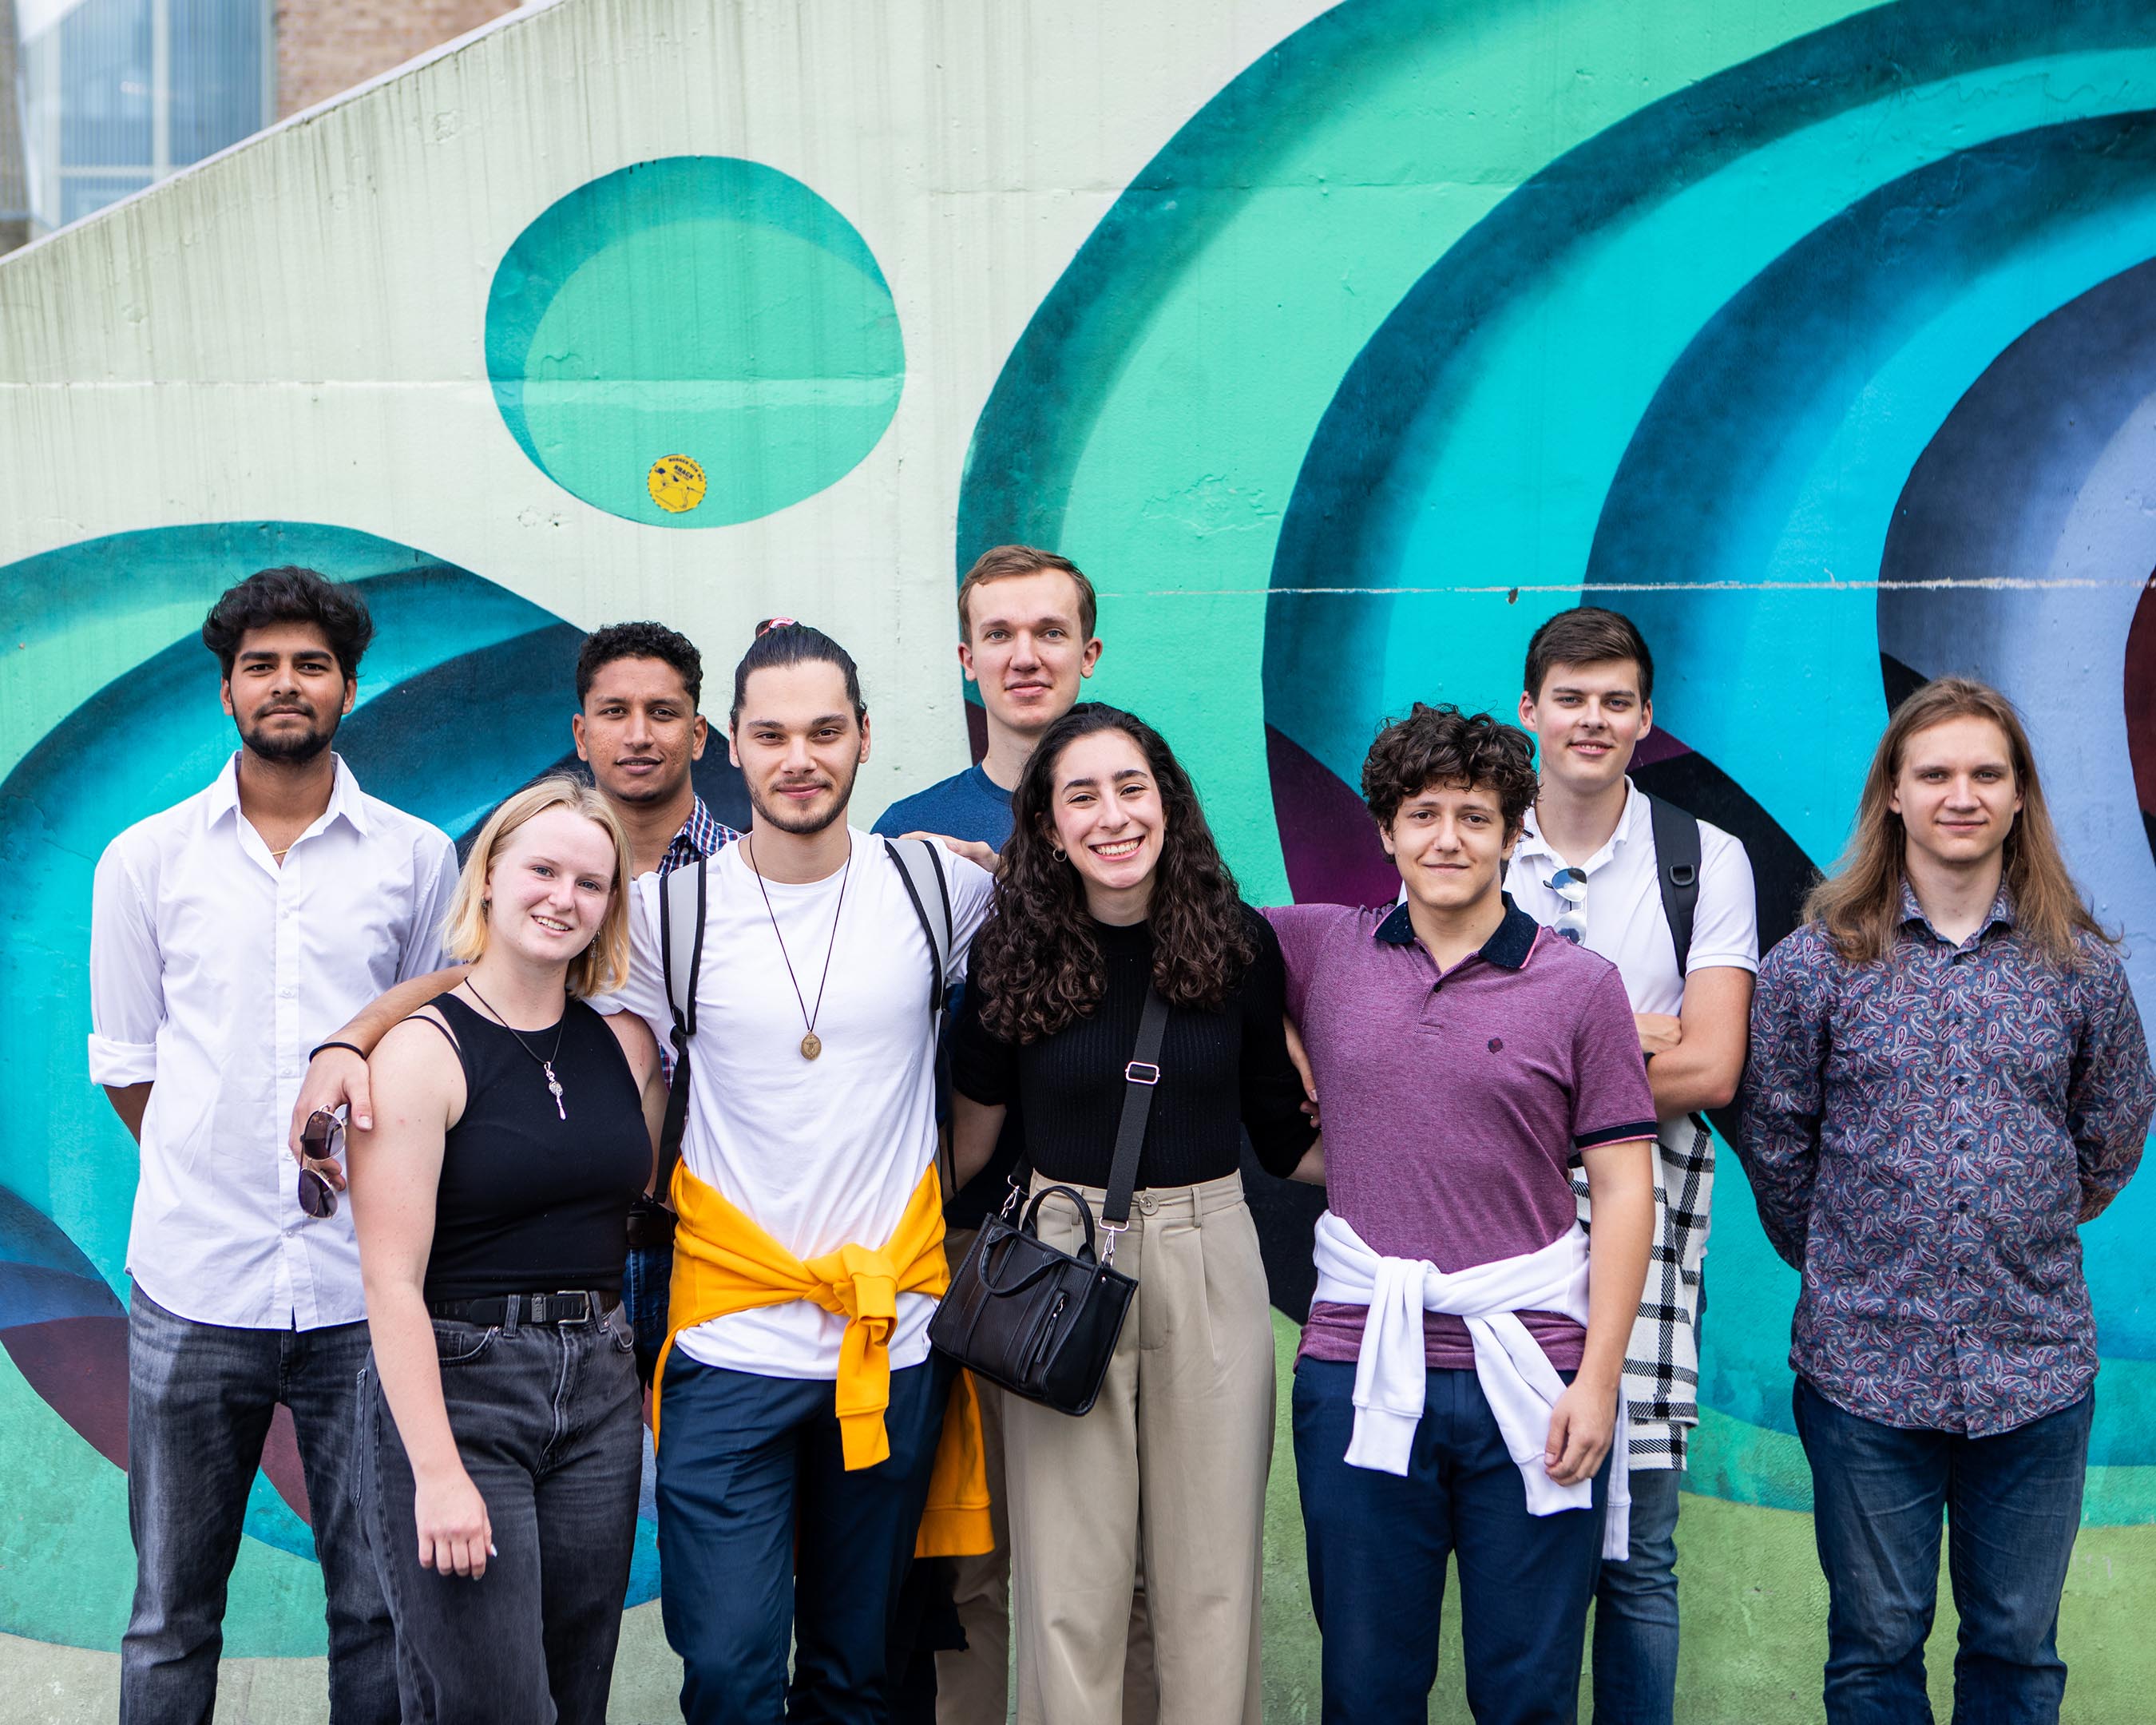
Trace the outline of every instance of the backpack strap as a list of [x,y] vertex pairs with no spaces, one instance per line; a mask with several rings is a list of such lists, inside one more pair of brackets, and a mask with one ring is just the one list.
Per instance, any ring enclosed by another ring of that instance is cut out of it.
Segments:
[[661,1131],[654,1194],[663,1201],[667,1198],[685,1135],[690,1074],[690,1045],[696,1028],[696,1005],[707,913],[706,859],[701,857],[661,876],[660,898],[660,947],[666,992],[672,1017],[673,1073]]
[[1661,798],[1647,796],[1661,902],[1675,947],[1680,983],[1686,976],[1699,889],[1702,839],[1697,818]]
[[882,841],[891,860],[896,865],[931,950],[932,969],[929,1005],[932,1014],[941,1014],[951,972],[955,940],[954,923],[941,853],[943,847],[933,839],[886,837]]

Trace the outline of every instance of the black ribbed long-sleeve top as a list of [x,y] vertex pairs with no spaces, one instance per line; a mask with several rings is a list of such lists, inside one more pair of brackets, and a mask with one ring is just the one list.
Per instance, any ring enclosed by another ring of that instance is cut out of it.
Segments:
[[[1161,1068],[1136,1183],[1138,1189],[1190,1185],[1224,1177],[1239,1170],[1241,1128],[1247,1127],[1260,1164],[1275,1175],[1288,1174],[1315,1138],[1315,1128],[1301,1111],[1304,1089],[1287,1052],[1283,1026],[1285,969],[1277,938],[1265,920],[1246,906],[1242,910],[1256,956],[1219,1008],[1211,1010],[1171,1007],[1158,1064]],[[1100,1007],[1047,1039],[1017,1045],[993,1034],[982,1022],[980,990],[969,985],[952,1042],[952,1083],[962,1094],[988,1105],[1019,1101],[1025,1121],[1025,1147],[1034,1170],[1052,1180],[1104,1188],[1107,1183],[1126,1086],[1123,1070],[1132,1056],[1153,956],[1150,927],[1094,924],[1107,973]]]

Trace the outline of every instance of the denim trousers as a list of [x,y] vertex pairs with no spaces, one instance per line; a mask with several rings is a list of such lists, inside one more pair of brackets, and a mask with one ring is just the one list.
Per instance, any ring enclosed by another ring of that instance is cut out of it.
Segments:
[[[903,1580],[911,1565],[953,1372],[938,1358],[891,1372],[885,1420],[891,1454],[880,1464],[850,1471],[844,1467],[832,1380],[780,1378],[702,1366],[676,1348],[667,1362],[661,1393],[657,1491],[663,1617],[669,1642],[685,1663],[680,1711],[690,1725],[884,1725],[891,1712],[887,1657]],[[796,1647],[791,1682],[787,1673],[789,1628]]]
[[495,1553],[476,1581],[419,1566],[413,1475],[405,1446],[371,1368],[362,1389],[359,1442],[364,1523],[397,1629],[397,1673],[404,1725],[603,1725],[634,1542],[642,1448],[641,1401],[627,1315],[619,1305],[611,1313],[570,1322],[490,1327],[437,1319],[433,1325],[444,1403],[462,1464],[486,1503]]
[[358,1378],[368,1345],[364,1322],[298,1331],[233,1327],[191,1322],[157,1305],[136,1286],[129,1308],[129,1521],[137,1557],[137,1584],[121,1650],[120,1714],[126,1725],[209,1725],[214,1710],[227,1587],[243,1533],[247,1501],[277,1404],[292,1412],[326,1599],[331,1725],[394,1725],[398,1712],[390,1617],[354,1512],[352,1438]]
[[1594,1481],[1592,1507],[1537,1517],[1528,1513],[1523,1481],[1473,1370],[1431,1368],[1406,1476],[1348,1466],[1356,1365],[1305,1358],[1297,1364],[1292,1399],[1294,1442],[1313,1608],[1321,1632],[1323,1725],[1424,1725],[1437,1666],[1447,1556],[1459,1565],[1466,1697],[1477,1725],[1570,1725],[1575,1717],[1587,1611],[1596,1583],[1604,1524],[1607,1461]]
[[634,1337],[634,1353],[639,1382],[649,1384],[666,1339],[674,1246],[670,1240],[662,1245],[630,1249],[625,1258],[622,1301]]
[[1604,1562],[1598,1581],[1593,1636],[1593,1716],[1596,1725],[1672,1725],[1679,1645],[1676,1532],[1684,1472],[1672,1468],[1643,1469],[1635,1463],[1630,1475],[1630,1549],[1625,1560]]
[[2066,1672],[2055,1645],[2060,1602],[2080,1518],[2094,1394],[2005,1433],[1976,1439],[1947,1431],[1895,1428],[1840,1409],[1799,1377],[1793,1396],[1798,1430],[1814,1475],[1815,1540],[1830,1591],[1824,1705],[1830,1725],[1931,1725],[1923,1654],[1934,1616],[1943,1515],[1950,1531],[1948,1567],[1960,1625],[1953,1677],[1955,1725],[2051,1725],[2059,1719]]

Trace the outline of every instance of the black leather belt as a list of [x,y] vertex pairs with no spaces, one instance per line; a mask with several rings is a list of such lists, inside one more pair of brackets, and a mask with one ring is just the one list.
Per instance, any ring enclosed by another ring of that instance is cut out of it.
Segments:
[[552,1324],[583,1322],[612,1312],[619,1303],[619,1294],[572,1290],[556,1292],[429,1302],[430,1316],[450,1321],[513,1330],[521,1324]]

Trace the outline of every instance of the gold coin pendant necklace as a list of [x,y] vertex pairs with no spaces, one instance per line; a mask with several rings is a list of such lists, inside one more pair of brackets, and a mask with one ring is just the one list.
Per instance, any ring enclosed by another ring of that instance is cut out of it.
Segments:
[[756,861],[752,836],[745,842],[745,851],[757,880],[807,1029],[798,1045],[803,1058],[813,1061],[819,1057],[824,1047],[815,1029],[829,977],[850,872],[852,850],[850,840],[848,855],[842,874],[838,901],[815,1008],[812,1013],[801,990],[760,869]]

